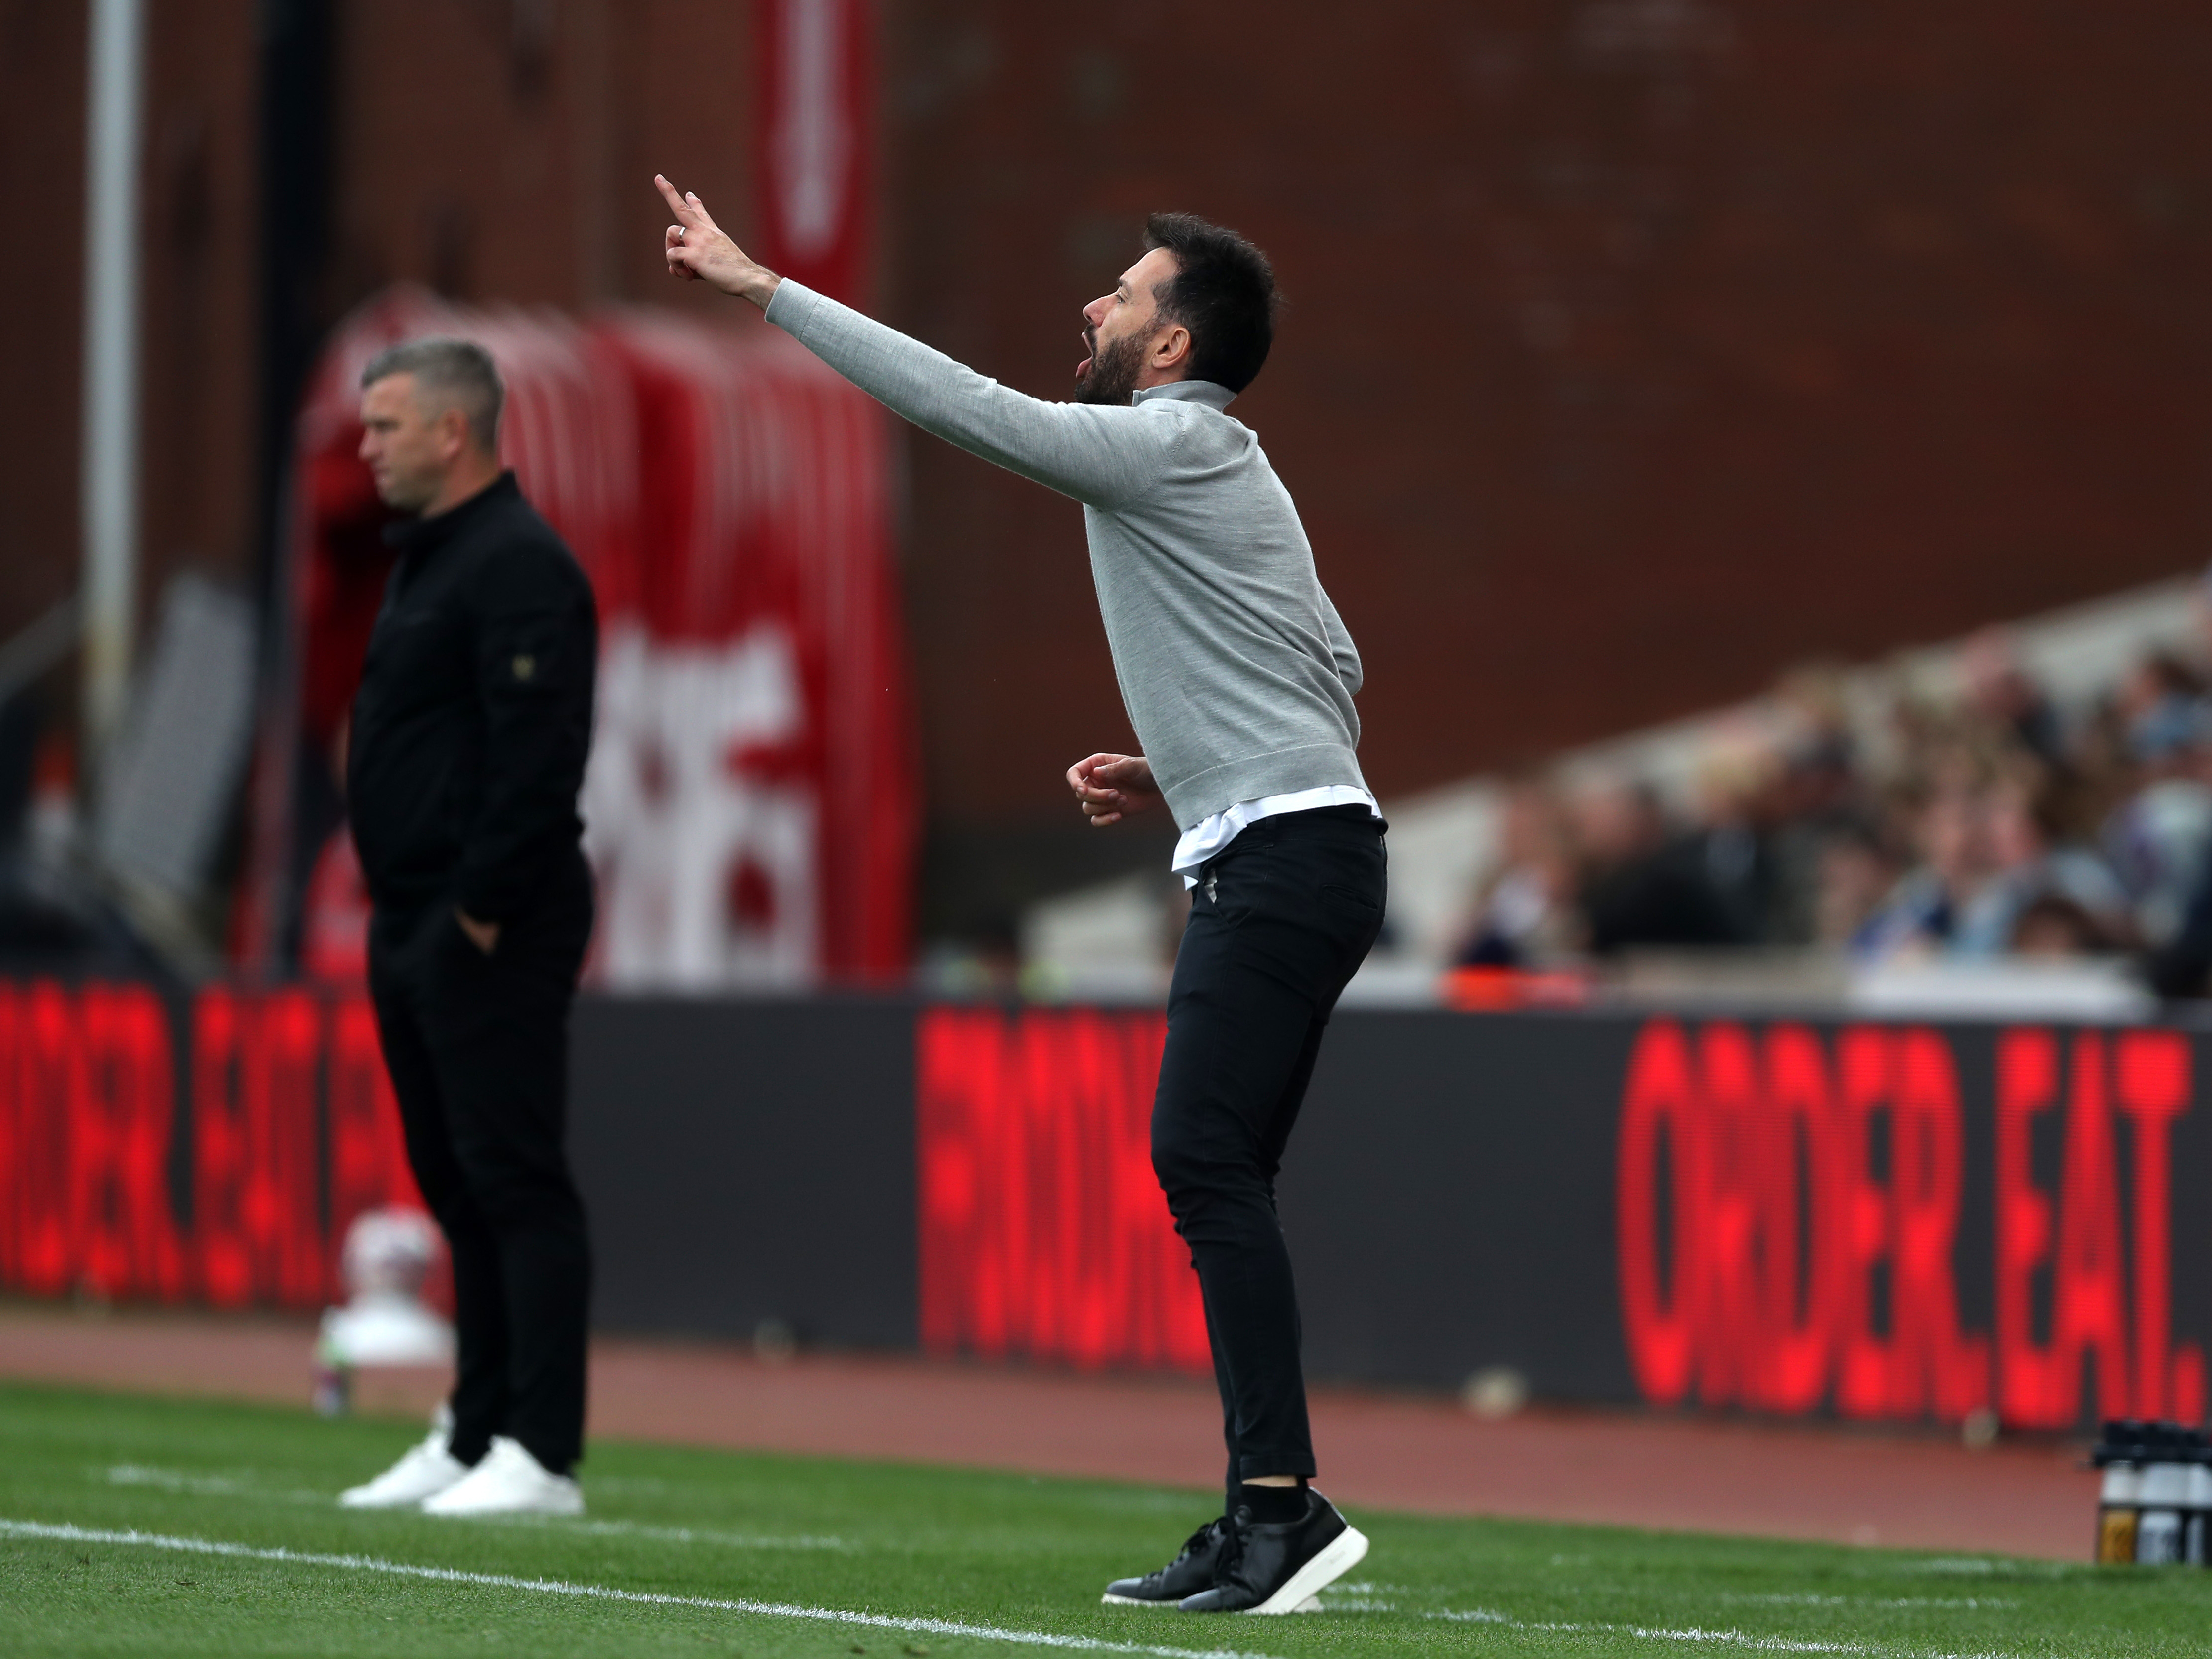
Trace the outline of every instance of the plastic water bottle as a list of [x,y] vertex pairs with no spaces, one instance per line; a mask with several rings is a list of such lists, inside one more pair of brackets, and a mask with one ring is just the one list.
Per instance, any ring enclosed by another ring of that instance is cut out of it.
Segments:
[[2209,1529],[2212,1529],[2212,1449],[2203,1431],[2191,1431],[2183,1512],[2183,1559],[2186,1564],[2200,1566],[2207,1565]]
[[2135,1420],[2107,1422],[2104,1438],[2093,1455],[2095,1462],[2104,1472],[2100,1492],[2094,1560],[2102,1565],[2132,1564],[2136,1559],[2141,1494],[2142,1424]]
[[2150,1425],[2145,1432],[2144,1461],[2139,1481],[2139,1517],[2136,1527],[2134,1559],[2139,1564],[2154,1565],[2179,1564],[2184,1558],[2184,1511],[2191,1467],[2186,1431],[2177,1425],[2164,1423]]

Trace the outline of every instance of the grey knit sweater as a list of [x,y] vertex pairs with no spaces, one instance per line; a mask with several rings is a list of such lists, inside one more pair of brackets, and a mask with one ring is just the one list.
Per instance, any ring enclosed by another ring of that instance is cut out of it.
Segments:
[[1128,407],[1044,402],[1015,392],[848,307],[787,279],[776,289],[766,315],[848,380],[926,431],[1083,503],[1093,580],[1127,710],[1171,813],[1184,830],[1238,802],[1334,783],[1365,787],[1355,753],[1360,731],[1352,701],[1363,678],[1357,651],[1321,585],[1296,509],[1252,432],[1224,412],[1233,394],[1215,383],[1188,380],[1138,392]]

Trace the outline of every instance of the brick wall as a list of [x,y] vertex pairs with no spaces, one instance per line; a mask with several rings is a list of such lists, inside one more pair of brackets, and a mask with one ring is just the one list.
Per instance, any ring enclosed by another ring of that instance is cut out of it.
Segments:
[[[1865,654],[2191,568],[2212,551],[2212,24],[2183,3],[1758,6],[1718,0],[1393,0],[1357,9],[1247,0],[1084,9],[990,0],[884,0],[884,312],[901,325],[1024,390],[1062,394],[1078,356],[1078,307],[1113,282],[1149,208],[1189,208],[1242,227],[1273,252],[1292,301],[1273,366],[1238,405],[1298,498],[1328,581],[1369,660],[1365,756],[1377,787],[1394,794],[1742,694],[1808,654]],[[680,175],[736,227],[749,221],[747,12],[722,0],[340,0],[330,315],[386,281],[407,277],[470,298],[715,305],[660,276],[653,169]],[[1158,853],[1157,836],[1089,836],[1065,807],[1059,775],[1081,752],[1127,743],[1072,505],[922,438],[909,438],[908,574],[930,798],[932,925],[976,928],[1036,892]],[[147,588],[181,560],[239,569],[250,537],[252,479],[252,6],[155,4],[148,141]],[[74,564],[84,5],[0,0],[0,211],[18,238],[0,283],[0,350],[15,371],[0,422],[0,634],[65,589]]]
[[[194,0],[192,6],[149,5],[143,178],[141,623],[151,623],[163,580],[185,565],[241,580],[249,573],[255,511],[254,68],[252,0]],[[10,242],[0,287],[0,358],[9,368],[0,407],[0,639],[12,635],[76,587],[81,544],[79,481],[88,5],[15,0],[0,7],[0,216]],[[65,705],[75,684],[60,674],[52,688]]]
[[[1368,659],[1364,757],[1380,789],[1399,793],[1743,694],[1808,654],[1864,654],[2188,568],[2212,552],[2212,337],[2202,299],[2212,274],[2212,27],[2183,4],[1753,6],[1692,0],[1297,6],[1040,8],[1003,0],[908,0],[894,8],[892,303],[906,325],[1025,390],[1059,394],[1076,362],[1076,307],[1113,282],[1147,208],[1188,208],[1239,226],[1272,251],[1293,303],[1270,368],[1239,404],[1299,501],[1325,578]],[[1072,507],[927,441],[915,447],[911,578],[941,865],[1008,863],[1064,815],[1058,773],[1077,755],[1125,738]],[[1086,853],[1074,825],[1048,834],[1073,867]]]
[[86,22],[82,4],[40,4],[15,0],[0,8],[0,222],[8,227],[11,249],[0,271],[0,359],[8,364],[6,395],[0,395],[0,635],[11,634],[64,596],[73,586],[77,550],[78,375],[81,345]]

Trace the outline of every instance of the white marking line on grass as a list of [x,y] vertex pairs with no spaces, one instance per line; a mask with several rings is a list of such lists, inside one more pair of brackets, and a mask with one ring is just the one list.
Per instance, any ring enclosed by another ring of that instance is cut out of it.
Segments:
[[783,1536],[732,1534],[617,1520],[572,1521],[556,1517],[485,1517],[492,1522],[558,1533],[574,1533],[595,1536],[619,1536],[676,1543],[708,1545],[744,1550],[854,1552],[856,1547],[836,1537],[805,1535]]
[[167,1492],[200,1497],[246,1498],[292,1503],[328,1503],[328,1494],[307,1490],[276,1491],[255,1486],[252,1482],[223,1476],[202,1475],[152,1467],[126,1464],[110,1467],[103,1473],[106,1482],[110,1485],[149,1487]]
[[2011,1558],[1936,1558],[1920,1561],[1898,1563],[1894,1571],[1943,1575],[2003,1575],[2008,1577],[2051,1579],[2096,1576],[2101,1570],[2092,1564]]
[[105,1473],[106,1480],[112,1485],[150,1486],[167,1491],[207,1496],[234,1496],[246,1494],[251,1490],[246,1483],[226,1477],[192,1475],[180,1472],[125,1463],[109,1468]]
[[[1495,1625],[1519,1630],[1570,1635],[1632,1635],[1642,1640],[1708,1644],[1761,1650],[1864,1656],[1871,1659],[2010,1659],[2003,1655],[1923,1654],[1923,1650],[1890,1647],[1851,1641],[1768,1635],[1728,1629],[1650,1627],[1613,1622],[1524,1620],[1491,1607],[1419,1611],[1418,1617],[1443,1622]],[[1984,1598],[1849,1598],[1818,1596],[1728,1595],[1729,1601],[1829,1605],[1851,1600],[1864,1605],[1887,1607],[1993,1607],[2018,1606],[2017,1602]],[[1398,1611],[1393,1603],[1335,1598],[1324,1602],[1328,1611]],[[1383,1588],[1364,1583],[1340,1588]]]
[[88,1528],[71,1524],[0,1519],[0,1537],[143,1547],[192,1554],[368,1572],[427,1581],[548,1594],[642,1606],[671,1607],[980,1639],[1077,1650],[1158,1656],[1159,1659],[1273,1659],[1273,1656],[1223,1649],[1187,1649],[924,1618],[910,1618],[788,1604],[635,1591],[562,1580],[537,1579],[391,1561],[368,1556],[313,1553],[125,1530]]
[[[1523,1620],[1493,1608],[1421,1610],[1417,1616],[1436,1621],[1494,1625],[1518,1630],[1569,1635],[1632,1635],[1642,1640],[1712,1644],[1771,1651],[1863,1656],[1868,1659],[2008,1659],[2009,1656],[1940,1654],[1849,1641],[1760,1634],[1729,1629],[1652,1627],[1611,1622]],[[1991,1607],[2017,1606],[2015,1602],[1962,1598],[1897,1598],[1886,1601],[1855,1597],[1867,1605],[1893,1607]],[[1325,1602],[1328,1611],[1398,1611],[1394,1603],[1337,1598]],[[1844,1601],[1841,1597],[1729,1595],[1726,1600],[1829,1604]]]
[[558,1529],[582,1531],[595,1535],[641,1537],[659,1541],[709,1544],[734,1548],[768,1551],[811,1551],[852,1552],[855,1547],[835,1536],[796,1535],[791,1536],[739,1534],[679,1527],[668,1527],[624,1521],[594,1521]]
[[2017,1600],[1990,1597],[1890,1597],[1810,1594],[1769,1594],[1723,1593],[1722,1601],[1737,1603],[1832,1607],[1869,1607],[1891,1608],[2012,1609],[2021,1606]]
[[[608,1536],[630,1536],[657,1541],[714,1546],[743,1550],[849,1552],[855,1547],[836,1537],[808,1535],[781,1536],[744,1534],[617,1520],[569,1521],[545,1516],[495,1517],[492,1522]],[[154,1467],[125,1464],[107,1468],[103,1477],[111,1485],[149,1487],[166,1492],[202,1497],[264,1498],[297,1503],[328,1504],[331,1493],[306,1490],[276,1492],[226,1476],[200,1475]]]
[[1757,1634],[1742,1631],[1696,1627],[1659,1627],[1604,1622],[1520,1620],[1485,1609],[1426,1613],[1421,1616],[1431,1619],[1502,1624],[1514,1629],[1574,1635],[1631,1635],[1641,1640],[1716,1644],[1764,1651],[1884,1656],[1915,1656],[1915,1659],[2014,1659],[2013,1656],[1993,1653],[1962,1654],[1892,1647],[1855,1642]]

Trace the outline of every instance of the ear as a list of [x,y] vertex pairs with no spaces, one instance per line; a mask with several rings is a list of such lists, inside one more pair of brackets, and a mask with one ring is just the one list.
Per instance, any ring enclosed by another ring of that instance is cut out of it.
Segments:
[[440,413],[435,422],[440,447],[450,454],[457,455],[472,447],[472,438],[468,428],[466,416],[459,408],[448,408]]
[[1187,327],[1180,324],[1170,325],[1156,337],[1151,355],[1152,366],[1162,369],[1172,368],[1187,363],[1191,349],[1191,336]]

